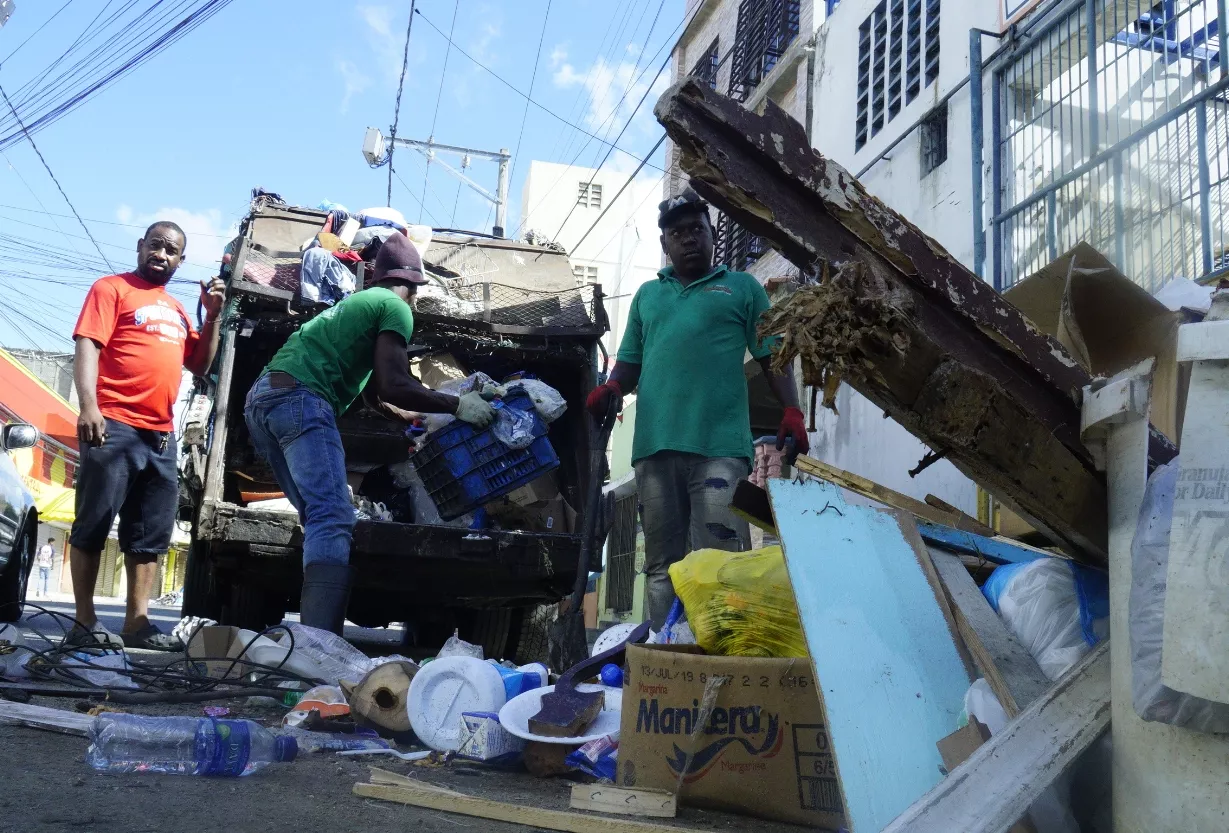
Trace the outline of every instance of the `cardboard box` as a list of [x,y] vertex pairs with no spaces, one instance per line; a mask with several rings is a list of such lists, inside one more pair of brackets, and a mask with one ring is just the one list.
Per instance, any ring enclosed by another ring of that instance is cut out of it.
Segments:
[[517,504],[523,506],[550,500],[560,496],[560,491],[553,474],[549,473],[515,490],[507,495],[508,499]]
[[526,745],[526,741],[511,734],[501,725],[497,714],[486,712],[466,712],[461,715],[462,726],[460,746],[456,754],[459,758],[490,763],[498,763],[509,762],[519,757]]
[[552,499],[524,505],[516,504],[506,496],[484,506],[490,516],[504,528],[536,532],[567,533],[575,531],[576,514],[560,495]]
[[[618,786],[665,790],[677,794],[680,803],[707,807],[837,831],[844,823],[843,804],[832,751],[809,660],[708,656],[693,646],[635,646],[628,646],[619,751]],[[707,688],[715,690],[715,700],[705,719],[701,716]]]

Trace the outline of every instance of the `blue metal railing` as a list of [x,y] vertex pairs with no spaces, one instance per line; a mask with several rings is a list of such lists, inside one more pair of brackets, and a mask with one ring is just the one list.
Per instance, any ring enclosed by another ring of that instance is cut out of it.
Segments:
[[[1225,209],[1229,206],[1229,57],[1219,44],[1219,33],[1225,31],[1225,0],[1170,0],[1147,6],[1137,0],[1088,0],[1054,7],[1029,30],[1018,32],[1014,45],[993,58],[988,72],[991,107],[991,211],[982,229],[981,163],[985,154],[980,72],[970,72],[973,109],[974,266],[981,275],[988,255],[995,288],[1007,288],[1082,240],[1100,249],[1126,274],[1151,290],[1175,275],[1200,278],[1226,259]],[[970,66],[980,66],[981,35],[970,33]]]

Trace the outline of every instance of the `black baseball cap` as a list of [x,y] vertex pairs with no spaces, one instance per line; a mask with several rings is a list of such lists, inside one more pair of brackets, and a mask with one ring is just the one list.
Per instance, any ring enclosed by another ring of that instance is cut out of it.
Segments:
[[658,224],[659,228],[664,228],[677,217],[691,213],[708,213],[709,203],[703,199],[691,188],[686,188],[681,193],[660,202],[658,206],[659,213]]
[[398,280],[413,284],[425,284],[429,282],[424,276],[421,257],[416,247],[404,234],[398,232],[391,235],[383,242],[377,255],[374,266],[373,284],[388,280]]

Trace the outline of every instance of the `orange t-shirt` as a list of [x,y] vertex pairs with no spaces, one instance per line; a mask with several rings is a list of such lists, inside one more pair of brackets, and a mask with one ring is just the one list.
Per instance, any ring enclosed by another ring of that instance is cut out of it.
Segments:
[[147,282],[133,272],[101,278],[95,282],[88,293],[74,332],[74,338],[86,337],[101,345],[97,389],[98,406],[103,416],[139,429],[173,431],[173,406],[179,392],[184,361],[200,338],[182,305],[162,287]]

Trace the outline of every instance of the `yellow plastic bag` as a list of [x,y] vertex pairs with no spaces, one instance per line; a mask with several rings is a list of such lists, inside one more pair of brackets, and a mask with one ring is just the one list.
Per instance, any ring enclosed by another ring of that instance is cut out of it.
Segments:
[[738,553],[709,549],[695,551],[669,568],[673,586],[686,611],[688,621],[699,645],[709,653],[719,655],[788,658],[807,657],[807,649],[781,547],[771,546],[756,550]]

